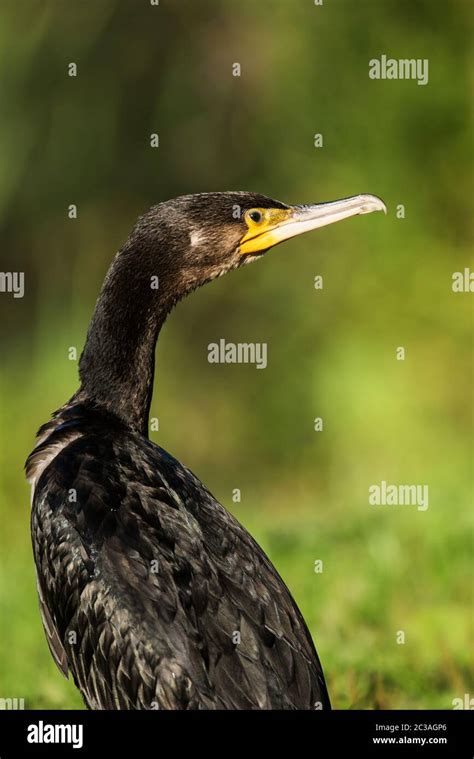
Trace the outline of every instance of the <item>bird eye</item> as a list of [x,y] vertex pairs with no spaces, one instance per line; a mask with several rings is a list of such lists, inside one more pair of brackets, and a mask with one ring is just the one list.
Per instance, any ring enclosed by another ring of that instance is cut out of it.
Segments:
[[263,218],[263,214],[259,211],[257,210],[253,210],[249,212],[249,217],[253,222],[257,224],[261,222]]

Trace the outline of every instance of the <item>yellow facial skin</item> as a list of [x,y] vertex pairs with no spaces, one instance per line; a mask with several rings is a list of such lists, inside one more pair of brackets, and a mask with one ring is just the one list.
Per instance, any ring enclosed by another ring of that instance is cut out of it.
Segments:
[[248,230],[242,238],[240,244],[240,253],[244,255],[262,252],[283,241],[305,232],[337,222],[355,215],[360,215],[378,211],[386,212],[386,207],[383,201],[375,195],[364,194],[329,202],[312,205],[294,206],[286,209],[268,208],[253,208],[246,211],[244,217]]
[[[248,231],[241,240],[240,245],[240,250],[241,254],[248,254],[255,253],[265,250],[279,242],[279,238],[275,235],[274,230],[281,224],[288,220],[292,215],[292,209],[253,208],[247,211],[243,217],[248,227]],[[256,221],[251,217],[259,213],[261,217],[260,221]]]

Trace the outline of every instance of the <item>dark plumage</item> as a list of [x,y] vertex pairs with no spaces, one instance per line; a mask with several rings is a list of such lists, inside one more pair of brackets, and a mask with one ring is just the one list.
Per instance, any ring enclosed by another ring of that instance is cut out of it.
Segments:
[[[265,252],[277,235],[289,235],[289,225],[311,217],[308,208],[287,206],[260,195],[245,193],[215,193],[181,198],[157,206],[140,219],[110,269],[96,307],[81,360],[79,391],[40,429],[38,443],[25,465],[33,487],[32,536],[42,617],[52,655],[65,676],[70,670],[87,706],[96,709],[306,709],[330,707],[322,670],[307,627],[285,584],[260,547],[187,468],[147,438],[148,416],[153,384],[154,350],[158,333],[172,306],[191,290]],[[327,215],[327,207],[318,206],[311,207],[314,219]],[[359,196],[359,213],[367,212],[368,196]],[[159,288],[149,285],[158,276]]]

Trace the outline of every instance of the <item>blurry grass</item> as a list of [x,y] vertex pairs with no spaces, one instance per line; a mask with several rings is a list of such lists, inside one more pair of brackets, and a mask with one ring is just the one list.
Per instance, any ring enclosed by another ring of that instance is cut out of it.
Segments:
[[[469,531],[460,529],[460,524],[447,535],[441,519],[421,529],[420,522],[424,516],[411,511],[402,519],[392,520],[387,513],[367,513],[366,503],[342,524],[336,519],[303,521],[303,514],[293,513],[292,527],[269,531],[252,529],[267,550],[291,589],[309,625],[324,667],[333,704],[336,708],[427,709],[451,709],[452,699],[469,691],[469,632],[466,611],[469,593],[467,585],[460,580],[469,570]],[[314,561],[321,558],[324,562],[324,573],[314,573]],[[395,642],[398,630],[405,632],[405,645]]]

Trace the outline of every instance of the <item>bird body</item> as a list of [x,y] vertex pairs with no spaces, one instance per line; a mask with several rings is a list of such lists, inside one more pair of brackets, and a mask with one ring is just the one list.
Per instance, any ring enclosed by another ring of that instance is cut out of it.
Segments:
[[65,444],[37,481],[32,524],[40,597],[45,608],[54,610],[54,623],[47,632],[54,658],[66,675],[68,667],[90,708],[120,709],[311,708],[329,706],[324,681],[309,633],[285,585],[270,562],[243,527],[213,497],[190,471],[166,452],[109,414],[93,406],[71,403],[55,417],[41,452]]
[[[310,213],[250,193],[216,193],[181,198],[155,207],[140,220],[113,263],[99,297],[80,364],[81,387],[39,432],[38,442],[25,467],[33,488],[31,527],[41,613],[51,653],[64,675],[71,673],[89,709],[310,709],[331,708],[323,674],[309,631],[287,587],[263,551],[242,526],[181,463],[147,438],[148,416],[153,386],[154,352],[159,331],[173,305],[191,290],[255,258],[290,232],[281,228],[299,221],[307,226]],[[372,196],[360,196],[358,208],[365,208]],[[244,207],[238,217],[233,216],[235,205]]]

